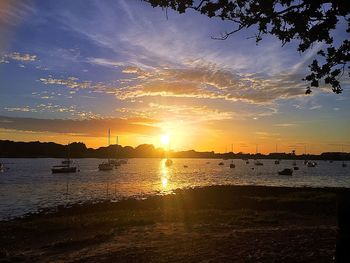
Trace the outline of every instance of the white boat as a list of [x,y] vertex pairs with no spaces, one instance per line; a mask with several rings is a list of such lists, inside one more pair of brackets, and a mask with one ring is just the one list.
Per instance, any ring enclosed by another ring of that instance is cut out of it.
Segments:
[[52,173],[75,173],[77,171],[77,167],[74,165],[73,161],[68,158],[63,161],[62,161],[60,165],[53,165],[51,169]]
[[307,163],[307,167],[316,167],[317,163],[313,161],[308,161]]
[[0,163],[0,171],[4,170],[4,164],[2,163]]

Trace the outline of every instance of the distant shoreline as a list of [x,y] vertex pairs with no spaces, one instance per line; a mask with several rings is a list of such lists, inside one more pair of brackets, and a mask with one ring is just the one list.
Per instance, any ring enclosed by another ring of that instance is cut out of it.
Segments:
[[84,143],[72,143],[68,145],[63,145],[51,142],[44,143],[40,142],[17,142],[6,140],[0,140],[0,158],[66,158],[69,154],[71,158],[164,158],[168,157],[175,158],[216,159],[279,159],[283,160],[287,159],[304,160],[333,160],[346,161],[350,160],[350,153],[340,152],[326,152],[318,155],[314,154],[304,154],[298,155],[291,153],[273,153],[265,154],[235,153],[231,152],[223,153],[215,153],[214,151],[204,152],[198,152],[194,150],[182,151],[176,152],[172,151],[168,152],[161,148],[156,148],[150,144],[143,144],[134,148],[130,146],[111,145],[107,147],[101,147],[97,149],[87,148]]

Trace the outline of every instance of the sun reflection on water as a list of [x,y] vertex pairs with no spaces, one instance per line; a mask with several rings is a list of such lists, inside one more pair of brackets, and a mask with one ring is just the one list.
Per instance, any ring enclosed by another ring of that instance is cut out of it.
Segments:
[[166,161],[166,159],[162,159],[160,163],[160,168],[161,184],[163,189],[164,187],[164,189],[168,187],[169,171],[169,167],[167,167],[165,163]]

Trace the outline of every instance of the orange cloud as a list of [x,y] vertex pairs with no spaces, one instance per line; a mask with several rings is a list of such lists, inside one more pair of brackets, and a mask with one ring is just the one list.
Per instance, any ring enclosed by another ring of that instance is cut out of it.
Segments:
[[121,118],[95,119],[76,120],[66,119],[42,119],[30,118],[8,117],[2,116],[0,119],[0,128],[6,129],[35,132],[48,132],[64,134],[75,134],[83,136],[103,137],[106,135],[106,131],[110,128],[121,133],[125,133],[145,135],[150,135],[159,134],[160,129],[153,124],[157,121],[151,119],[143,118],[119,119]]

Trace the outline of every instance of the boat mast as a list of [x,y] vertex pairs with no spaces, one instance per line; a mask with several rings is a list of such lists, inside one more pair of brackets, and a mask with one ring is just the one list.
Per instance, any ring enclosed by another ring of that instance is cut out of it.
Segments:
[[117,159],[118,149],[118,136],[116,136],[116,157]]
[[[109,150],[110,142],[110,127],[108,130],[108,148]],[[110,161],[109,154],[108,155],[108,161]],[[108,153],[110,152],[108,151],[107,151]]]
[[70,143],[69,141],[67,146],[68,148],[68,152],[67,156],[68,158],[67,159],[69,163],[70,159]]
[[[233,156],[233,144],[231,144],[231,150]],[[232,164],[233,162],[233,157],[231,160]]]

